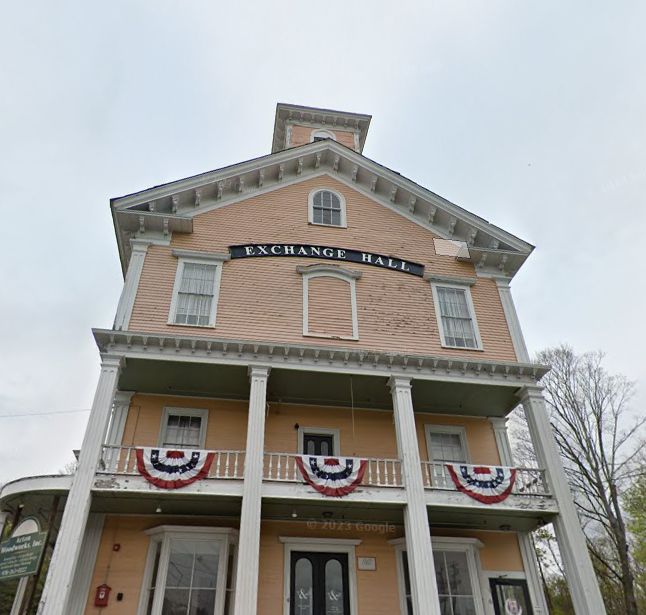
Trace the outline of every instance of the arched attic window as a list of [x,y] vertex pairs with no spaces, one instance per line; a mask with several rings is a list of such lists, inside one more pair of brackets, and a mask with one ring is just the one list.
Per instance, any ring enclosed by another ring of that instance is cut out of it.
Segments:
[[310,142],[318,141],[326,139],[331,139],[335,141],[337,140],[335,135],[331,132],[326,130],[316,129],[311,132],[310,138]]
[[324,264],[316,264],[307,266],[298,266],[296,271],[303,276],[303,335],[317,337],[351,340],[358,340],[358,328],[357,305],[355,283],[361,277],[360,273],[341,266]]
[[308,204],[308,220],[310,224],[339,227],[343,228],[347,228],[346,209],[346,205],[344,197],[339,192],[332,190],[318,188],[309,193]]

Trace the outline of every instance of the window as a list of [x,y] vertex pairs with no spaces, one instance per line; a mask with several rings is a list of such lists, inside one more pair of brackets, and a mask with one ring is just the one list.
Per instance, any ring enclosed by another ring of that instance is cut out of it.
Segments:
[[467,444],[466,431],[464,427],[427,425],[425,427],[429,462],[433,463],[432,470],[433,485],[440,488],[453,487],[453,482],[445,465],[447,463],[470,463]]
[[340,453],[340,431],[336,429],[298,427],[298,449],[300,454],[322,456],[338,456]]
[[174,249],[173,254],[179,258],[169,316],[168,324],[204,327],[215,327],[217,305],[222,267],[222,261],[229,259],[227,255],[180,251]]
[[138,615],[182,615],[207,614],[228,615],[233,612],[233,589],[237,534],[234,530],[226,528],[202,528],[175,526],[161,526],[145,532],[151,536],[151,540],[138,611]]
[[311,132],[310,138],[310,142],[320,141],[326,139],[331,139],[335,141],[337,140],[335,134],[326,130],[318,129]]
[[[480,572],[479,557],[476,549],[484,546],[477,539],[462,538],[433,537],[432,540],[435,575],[440,605],[440,612],[444,615],[483,615],[483,604],[479,581]],[[396,544],[398,549],[398,571],[400,583],[400,595],[402,615],[413,615],[410,574],[404,538],[390,542]]]
[[303,274],[303,335],[317,337],[348,340],[359,340],[356,290],[355,283],[362,274],[338,265],[317,264],[308,266],[297,266],[297,272]]
[[188,449],[193,448],[199,449],[204,448],[208,414],[208,410],[196,409],[164,408],[159,438],[159,446],[166,448]]
[[432,289],[440,336],[442,346],[469,349],[483,349],[480,337],[469,287],[465,286],[438,284],[432,283]]
[[308,218],[310,224],[347,228],[345,200],[341,194],[335,191],[327,189],[316,189],[309,194],[309,207]]

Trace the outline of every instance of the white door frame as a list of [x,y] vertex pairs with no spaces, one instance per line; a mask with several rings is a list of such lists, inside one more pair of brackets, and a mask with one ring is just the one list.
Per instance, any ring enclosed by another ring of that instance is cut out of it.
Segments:
[[284,569],[284,576],[283,615],[290,615],[291,554],[296,551],[330,553],[346,553],[348,557],[348,575],[350,615],[359,615],[356,581],[356,558],[355,549],[362,541],[358,539],[335,539],[288,537],[282,537],[278,539],[285,544]]

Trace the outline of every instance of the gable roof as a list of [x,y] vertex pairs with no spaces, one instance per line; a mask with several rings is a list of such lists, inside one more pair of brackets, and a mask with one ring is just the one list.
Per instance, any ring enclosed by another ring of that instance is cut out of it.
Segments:
[[455,258],[472,262],[480,274],[513,277],[533,250],[533,246],[384,166],[330,139],[325,139],[155,187],[111,200],[111,207],[124,276],[130,256],[130,239],[148,235],[168,235],[173,232],[192,233],[194,216],[300,181],[326,173],[356,190],[443,238],[462,242],[464,247]]

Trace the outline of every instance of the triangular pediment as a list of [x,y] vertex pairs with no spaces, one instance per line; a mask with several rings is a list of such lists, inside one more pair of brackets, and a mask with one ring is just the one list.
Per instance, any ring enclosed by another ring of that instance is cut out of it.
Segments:
[[463,248],[456,250],[456,258],[472,262],[480,270],[512,277],[533,249],[531,245],[443,198],[399,174],[332,140],[325,140],[282,151],[263,157],[159,186],[111,201],[122,263],[125,272],[130,253],[130,238],[152,233],[166,235],[173,232],[191,233],[193,217],[320,175],[327,174],[432,232],[435,236],[458,243]]

